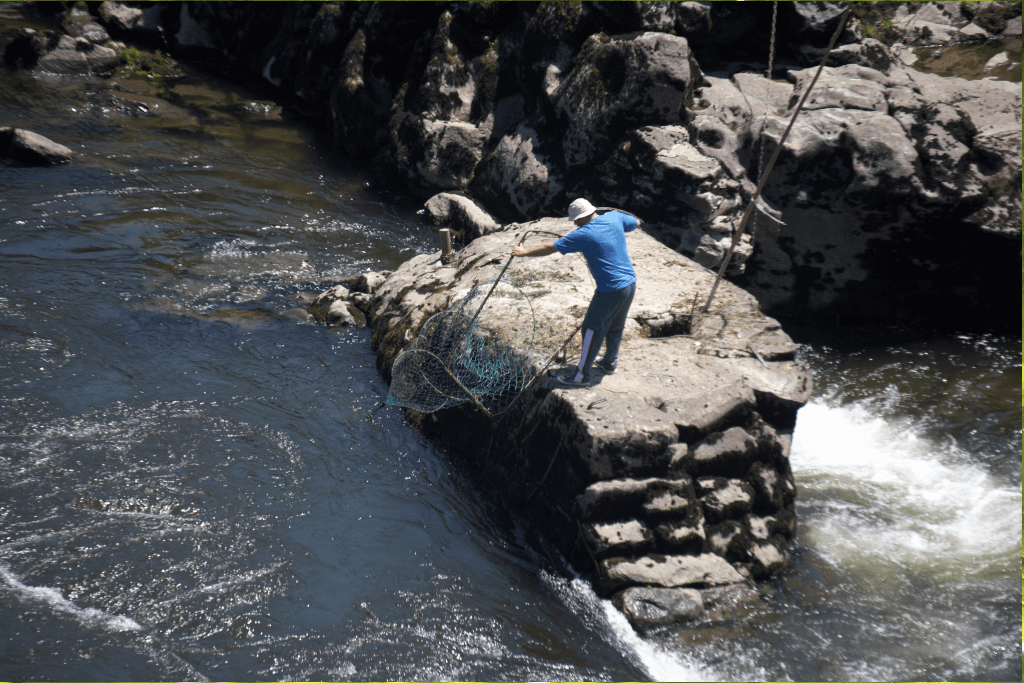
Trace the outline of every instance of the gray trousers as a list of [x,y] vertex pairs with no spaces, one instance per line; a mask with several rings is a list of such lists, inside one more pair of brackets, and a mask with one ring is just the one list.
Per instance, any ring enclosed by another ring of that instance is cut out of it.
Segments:
[[636,291],[635,283],[614,292],[595,292],[584,318],[581,330],[583,337],[581,356],[574,378],[576,382],[591,381],[591,369],[602,343],[606,344],[602,363],[615,369],[627,315]]

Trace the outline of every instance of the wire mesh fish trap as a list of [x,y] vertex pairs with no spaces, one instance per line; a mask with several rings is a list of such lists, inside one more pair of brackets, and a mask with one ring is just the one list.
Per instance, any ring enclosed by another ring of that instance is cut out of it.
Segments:
[[524,281],[524,277],[511,273],[503,280],[499,276],[477,284],[453,302],[448,309],[432,316],[424,325],[414,343],[397,357],[392,367],[392,382],[385,402],[389,405],[403,406],[422,412],[431,412],[467,402],[473,402],[493,418],[508,408],[552,358],[569,330],[560,329],[558,335],[546,328],[535,310],[535,300],[546,293],[541,283]]

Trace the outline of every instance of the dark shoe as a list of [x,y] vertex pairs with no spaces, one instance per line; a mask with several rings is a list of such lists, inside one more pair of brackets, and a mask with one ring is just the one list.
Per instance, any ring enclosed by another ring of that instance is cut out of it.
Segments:
[[589,380],[585,379],[579,382],[575,381],[575,378],[578,372],[577,370],[572,370],[562,374],[554,375],[554,379],[559,383],[564,386],[576,388],[589,388],[593,383]]
[[600,370],[607,375],[614,374],[616,370],[615,366],[605,362],[602,360],[598,360],[594,362],[594,366]]

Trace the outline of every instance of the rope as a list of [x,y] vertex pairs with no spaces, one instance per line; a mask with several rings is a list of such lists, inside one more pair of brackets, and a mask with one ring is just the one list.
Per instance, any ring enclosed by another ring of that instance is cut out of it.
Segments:
[[759,183],[751,200],[741,219],[739,226],[733,235],[733,240],[718,272],[702,312],[707,314],[721,280],[728,266],[732,256],[742,236],[746,230],[746,226],[772,169],[778,158],[786,140],[793,127],[798,116],[815,85],[827,61],[834,46],[842,32],[853,6],[848,4],[832,37],[820,64],[810,84],[804,93],[794,112],[786,129],[781,137],[771,158],[760,179]]

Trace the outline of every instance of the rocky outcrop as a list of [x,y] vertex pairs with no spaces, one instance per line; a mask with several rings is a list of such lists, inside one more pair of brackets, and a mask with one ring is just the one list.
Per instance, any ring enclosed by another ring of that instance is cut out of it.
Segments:
[[[851,315],[886,316],[905,310],[939,312],[952,303],[934,274],[955,263],[968,280],[956,304],[966,307],[985,287],[986,274],[965,262],[995,257],[995,245],[1020,233],[1020,138],[1020,87],[1005,81],[968,81],[892,68],[889,74],[857,64],[825,69],[783,149],[764,197],[781,211],[783,227],[759,218],[758,229],[766,229],[771,238],[759,240],[740,281],[770,310],[790,313],[843,311]],[[704,107],[692,121],[697,149],[719,160],[735,179],[742,179],[750,162],[773,152],[795,105],[813,76],[811,69],[792,72],[793,88],[736,75],[726,80],[708,76],[709,86],[701,89],[696,99]]]
[[[761,77],[770,41],[771,6],[754,3],[373,3],[248,5],[240,3],[101,3],[95,16],[114,37],[134,36],[247,78],[258,78],[324,121],[339,151],[367,160],[382,181],[427,198],[442,193],[465,197],[500,223],[557,214],[577,195],[641,215],[659,239],[708,268],[719,267],[767,157],[773,150],[843,14],[840,3],[779,3],[774,80]],[[1009,56],[968,80],[927,74],[942,41],[972,41],[1019,30],[1019,3],[964,4],[926,2],[855,6],[860,19],[847,25],[772,174],[761,209],[730,265],[730,275],[774,314],[947,317],[950,308],[986,314],[1014,271],[1020,240],[1020,86],[1005,79],[1019,61]]]
[[68,162],[73,159],[74,153],[70,149],[34,132],[16,128],[0,127],[0,159],[7,158],[22,164],[32,166],[49,166]]
[[[6,46],[4,52],[5,61],[10,65],[36,69],[46,73],[67,74],[109,73],[123,61],[115,50],[96,44],[86,35],[75,37],[60,34],[53,31],[39,31],[29,28],[23,28]],[[94,33],[93,37],[100,41],[108,39],[106,34]]]
[[[811,376],[794,358],[796,346],[774,320],[762,314],[754,297],[724,282],[708,315],[699,313],[714,275],[658,242],[641,227],[627,237],[638,276],[638,288],[624,336],[618,371],[588,389],[564,389],[542,375],[510,409],[491,420],[469,403],[427,414],[410,413],[425,431],[442,442],[475,473],[591,577],[599,594],[613,596],[640,630],[713,617],[716,594],[785,571],[796,527],[793,477],[787,456],[797,410],[811,395]],[[374,291],[368,312],[379,368],[389,380],[395,358],[414,341],[428,319],[464,294],[469,286],[499,274],[517,242],[540,243],[572,229],[567,219],[543,219],[488,234],[470,243],[447,265],[434,253],[407,261]],[[520,284],[522,295],[493,299],[477,318],[487,339],[508,339],[503,327],[526,296],[539,328],[520,332],[560,339],[577,326],[592,292],[585,265],[572,256],[513,260],[503,278]],[[568,347],[567,356],[578,353],[578,335]],[[544,365],[536,359],[532,372],[539,373]]]

